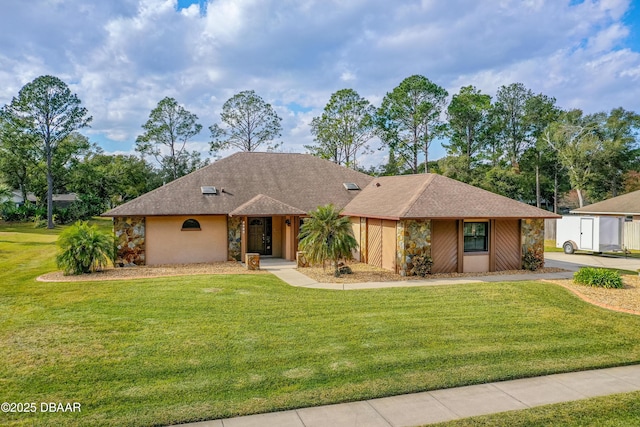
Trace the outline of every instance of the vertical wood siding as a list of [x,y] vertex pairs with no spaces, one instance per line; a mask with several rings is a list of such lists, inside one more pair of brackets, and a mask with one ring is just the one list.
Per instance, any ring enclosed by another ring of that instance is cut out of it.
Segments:
[[520,230],[520,220],[495,220],[495,242],[489,242],[495,244],[495,262],[497,271],[512,270],[519,270],[521,267]]
[[367,263],[374,266],[382,267],[382,220],[374,219],[367,219],[367,236],[368,244],[367,253],[368,259]]
[[457,220],[434,220],[432,223],[431,251],[433,262],[432,273],[449,273],[458,271],[458,233]]
[[382,268],[395,272],[396,272],[396,221],[384,220],[382,223]]

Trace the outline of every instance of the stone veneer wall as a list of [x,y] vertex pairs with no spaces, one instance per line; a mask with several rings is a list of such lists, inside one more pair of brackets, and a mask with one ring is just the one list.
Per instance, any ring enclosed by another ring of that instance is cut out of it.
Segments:
[[228,260],[231,261],[235,260],[237,261],[241,261],[241,223],[242,219],[239,217],[227,217],[228,243]]
[[146,261],[145,256],[145,217],[114,217],[113,222],[117,248],[117,255],[115,265],[121,267],[129,265],[145,265]]
[[544,262],[544,219],[521,219],[521,239],[523,263],[525,254],[529,251],[531,251]]
[[401,220],[397,222],[397,245],[396,249],[397,259],[397,267],[398,273],[402,276],[410,275],[410,272],[413,267],[412,258],[417,255],[431,256],[431,220],[426,219],[424,220]]

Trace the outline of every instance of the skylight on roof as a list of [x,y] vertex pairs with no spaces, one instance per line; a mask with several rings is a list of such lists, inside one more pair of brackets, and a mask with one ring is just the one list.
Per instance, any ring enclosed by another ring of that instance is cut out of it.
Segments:
[[346,182],[342,185],[348,190],[360,190],[360,188],[356,183],[350,182]]
[[206,195],[207,194],[213,194],[213,195],[217,194],[217,190],[215,186],[201,186],[201,190],[202,194]]

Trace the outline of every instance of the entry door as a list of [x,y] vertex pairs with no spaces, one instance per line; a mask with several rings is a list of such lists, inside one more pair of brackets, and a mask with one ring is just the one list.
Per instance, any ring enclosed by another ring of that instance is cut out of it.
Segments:
[[251,253],[258,253],[262,255],[272,255],[272,246],[271,242],[272,238],[271,227],[271,218],[267,217],[268,218],[249,218],[248,239],[247,251]]
[[581,218],[580,223],[580,229],[581,233],[580,238],[580,249],[593,250],[593,218]]

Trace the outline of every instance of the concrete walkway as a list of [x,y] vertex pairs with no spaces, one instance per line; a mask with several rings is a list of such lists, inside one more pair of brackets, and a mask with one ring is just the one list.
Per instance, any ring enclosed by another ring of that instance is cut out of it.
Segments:
[[402,287],[433,286],[472,283],[536,280],[545,279],[563,279],[572,277],[574,272],[570,271],[555,273],[540,273],[484,276],[472,276],[452,278],[427,279],[413,280],[405,280],[381,282],[369,282],[340,284],[338,283],[320,283],[299,272],[296,268],[295,262],[286,261],[281,259],[271,258],[264,258],[260,260],[262,269],[270,272],[285,282],[292,286],[320,289],[349,290]]
[[566,269],[572,271],[577,271],[582,266],[602,267],[636,271],[640,268],[640,258],[626,258],[622,256],[594,255],[586,253],[565,254],[562,252],[545,252],[545,266],[550,267],[556,267]]
[[181,426],[196,427],[374,427],[416,426],[481,415],[521,409],[606,395],[640,390],[640,365],[560,374],[454,388],[347,403],[307,408],[186,424]]

